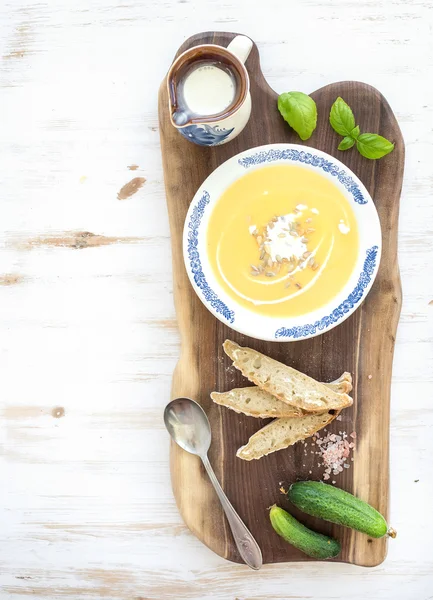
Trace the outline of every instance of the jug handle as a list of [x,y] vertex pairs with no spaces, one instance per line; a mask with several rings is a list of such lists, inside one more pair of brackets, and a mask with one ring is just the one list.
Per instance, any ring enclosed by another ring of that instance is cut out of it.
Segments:
[[252,40],[247,37],[242,35],[238,35],[233,39],[227,47],[227,49],[232,53],[243,63],[245,63],[251,51],[253,44]]

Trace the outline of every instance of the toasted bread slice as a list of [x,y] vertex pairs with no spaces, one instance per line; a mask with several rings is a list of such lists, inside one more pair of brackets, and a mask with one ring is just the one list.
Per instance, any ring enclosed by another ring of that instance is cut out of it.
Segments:
[[[215,392],[211,393],[211,398],[215,403],[234,410],[235,412],[258,418],[287,417],[301,417],[306,413],[300,409],[280,401],[269,393],[256,386],[233,389],[224,393],[219,393]],[[352,388],[351,381],[351,375],[348,373],[344,373],[341,377],[334,382],[323,384],[339,393],[349,392]]]
[[256,386],[242,388],[237,388],[224,393],[211,392],[211,398],[215,403],[231,409],[238,413],[242,413],[248,416],[252,416],[257,418],[284,417],[302,417],[303,411],[300,409],[282,402],[267,392]]
[[330,423],[340,412],[331,410],[323,413],[317,413],[305,415],[301,418],[293,417],[275,419],[270,423],[251,436],[247,444],[237,450],[237,457],[246,460],[258,459],[268,454],[288,447],[299,441],[309,437]]
[[231,341],[226,340],[223,345],[226,353],[233,360],[234,366],[240,370],[244,376],[261,388],[285,403],[308,412],[324,412],[331,409],[340,409],[351,405],[353,401],[347,394],[340,394],[302,373],[250,348],[243,348]]

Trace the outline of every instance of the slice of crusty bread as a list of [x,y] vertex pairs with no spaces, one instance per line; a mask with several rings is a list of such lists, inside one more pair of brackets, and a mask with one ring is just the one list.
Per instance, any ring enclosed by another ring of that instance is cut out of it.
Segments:
[[[285,403],[279,400],[269,393],[256,386],[252,387],[238,388],[223,393],[211,392],[211,398],[215,403],[234,410],[235,412],[258,418],[287,417],[301,417],[306,413],[300,409]],[[348,392],[352,389],[350,373],[343,373],[341,377],[333,382],[323,384],[338,393],[343,393]]]
[[211,392],[211,398],[215,403],[226,407],[243,414],[259,418],[282,417],[300,417],[304,414],[302,410],[282,402],[267,392],[256,386],[251,387],[237,388],[223,393]]
[[346,394],[340,394],[302,373],[250,348],[243,348],[231,341],[226,340],[223,345],[226,353],[233,360],[234,366],[240,370],[248,379],[283,402],[309,412],[322,412],[332,409],[340,409],[352,404],[352,399]]
[[270,423],[251,436],[247,444],[237,450],[237,456],[244,460],[248,460],[258,459],[268,454],[288,447],[299,441],[309,437],[332,421],[340,412],[331,410],[326,412],[305,415],[301,418],[293,417],[275,419]]

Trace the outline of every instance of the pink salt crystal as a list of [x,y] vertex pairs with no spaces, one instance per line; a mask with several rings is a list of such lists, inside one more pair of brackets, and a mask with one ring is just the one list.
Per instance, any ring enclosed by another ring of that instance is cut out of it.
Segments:
[[[344,471],[343,465],[350,454],[351,444],[354,448],[354,443],[349,444],[346,432],[340,431],[339,435],[329,432],[323,438],[316,441],[316,446],[319,450],[315,453],[320,456],[322,462],[321,466],[324,467],[324,478],[328,479],[331,474],[336,475]],[[350,464],[345,466],[349,468]]]
[[354,430],[351,434],[350,432],[350,437],[353,437],[351,438],[356,439],[357,436],[355,431]]

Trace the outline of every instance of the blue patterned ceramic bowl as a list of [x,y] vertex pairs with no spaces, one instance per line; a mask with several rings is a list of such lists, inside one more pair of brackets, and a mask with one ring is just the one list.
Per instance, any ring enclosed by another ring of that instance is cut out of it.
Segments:
[[[305,339],[319,335],[335,327],[349,317],[360,305],[368,293],[377,274],[381,253],[381,232],[379,218],[371,196],[356,175],[338,160],[323,152],[305,146],[289,144],[273,144],[250,149],[233,157],[221,165],[206,179],[193,198],[186,218],[183,239],[184,260],[191,283],[196,293],[211,313],[221,321],[235,330],[252,337],[272,341],[291,341]],[[292,318],[262,316],[238,304],[222,289],[214,275],[207,256],[206,233],[210,214],[221,195],[230,185],[249,171],[262,168],[270,164],[289,164],[296,164],[320,173],[332,181],[341,190],[352,206],[357,222],[359,233],[359,253],[355,268],[345,287],[337,294],[330,303],[314,311]]]

